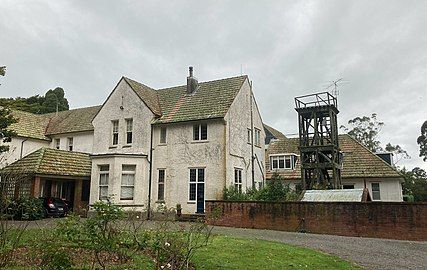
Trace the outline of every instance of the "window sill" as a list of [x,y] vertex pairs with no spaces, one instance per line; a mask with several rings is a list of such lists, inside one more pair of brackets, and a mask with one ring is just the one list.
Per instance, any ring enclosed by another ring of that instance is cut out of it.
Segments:
[[159,143],[158,146],[166,146],[168,144],[166,143]]
[[209,143],[209,140],[192,140],[194,141],[190,141],[190,143],[194,144],[203,143]]
[[115,149],[119,146],[114,145],[116,146],[109,146],[109,149]]
[[128,198],[130,199],[124,198],[126,199],[120,199],[120,202],[133,202],[134,199],[132,198]]
[[154,203],[163,204],[165,203],[165,200],[159,200]]
[[129,148],[133,146],[128,144],[127,145],[123,145],[122,148]]
[[196,201],[187,201],[187,204],[196,204]]
[[263,148],[259,145],[255,145],[255,147],[259,148]]

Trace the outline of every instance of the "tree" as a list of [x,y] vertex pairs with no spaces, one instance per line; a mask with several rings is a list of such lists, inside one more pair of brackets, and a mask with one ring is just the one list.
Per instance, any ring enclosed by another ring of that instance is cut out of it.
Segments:
[[343,125],[340,128],[342,129],[370,150],[375,153],[384,151],[391,152],[397,157],[394,163],[398,163],[401,159],[406,158],[404,159],[410,158],[407,152],[398,145],[393,145],[389,142],[384,149],[381,145],[381,143],[378,139],[378,135],[385,123],[377,121],[377,114],[373,113],[371,117],[365,116],[361,117],[357,117],[348,121],[350,128]]
[[[4,143],[7,143],[11,141],[12,136],[17,135],[8,127],[12,124],[16,122],[16,121],[11,114],[10,110],[4,107],[0,106],[0,154],[9,150],[9,146],[8,145],[4,145]],[[5,75],[5,71],[6,67],[0,67],[0,75],[3,76]]]
[[348,121],[348,125],[352,126],[349,128],[343,125],[340,128],[344,130],[349,135],[354,138],[365,146],[373,152],[378,152],[382,151],[381,144],[377,138],[379,133],[384,125],[384,123],[377,120],[377,113],[372,113],[371,117],[365,116],[361,117],[357,117]]
[[37,114],[50,113],[52,112],[68,110],[69,108],[68,100],[65,97],[65,93],[63,89],[59,87],[52,90],[48,90],[44,96],[36,95],[26,98],[19,97],[13,98],[0,98],[0,105],[12,109],[24,111]]
[[421,129],[421,134],[417,139],[417,143],[418,143],[420,147],[420,151],[419,156],[422,157],[423,157],[423,161],[427,161],[427,121],[426,121],[422,124]]
[[404,182],[402,185],[403,190],[403,194],[413,197],[413,201],[427,201],[427,172],[419,167],[416,167],[410,171],[407,171],[405,167],[400,171],[404,178]]

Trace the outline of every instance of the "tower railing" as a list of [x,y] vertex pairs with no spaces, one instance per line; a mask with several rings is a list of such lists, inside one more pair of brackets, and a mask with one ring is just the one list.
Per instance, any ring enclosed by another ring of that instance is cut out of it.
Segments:
[[320,92],[322,93],[318,93],[300,96],[299,97],[295,97],[295,104],[297,109],[302,108],[312,107],[325,106],[333,106],[337,107],[337,100],[333,95],[328,92]]

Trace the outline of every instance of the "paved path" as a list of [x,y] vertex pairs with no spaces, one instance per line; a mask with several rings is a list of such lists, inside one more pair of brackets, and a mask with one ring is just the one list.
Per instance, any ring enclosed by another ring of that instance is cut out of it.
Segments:
[[[406,241],[370,238],[347,237],[330,235],[308,234],[267,230],[263,230],[221,227],[215,227],[212,233],[240,237],[253,238],[285,243],[293,245],[305,247],[321,251],[330,254],[336,255],[342,258],[355,263],[366,269],[427,269],[427,242]],[[53,226],[58,219],[48,219],[29,223],[29,228],[44,228]],[[150,221],[145,221],[143,228],[155,228],[157,223]]]

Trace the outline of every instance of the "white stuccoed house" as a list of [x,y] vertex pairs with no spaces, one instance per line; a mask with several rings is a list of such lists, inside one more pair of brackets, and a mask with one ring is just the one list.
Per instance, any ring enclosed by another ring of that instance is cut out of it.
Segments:
[[156,209],[160,204],[170,209],[180,203],[183,213],[203,213],[205,199],[221,199],[224,187],[235,186],[243,191],[249,188],[263,186],[265,178],[265,134],[261,117],[247,75],[199,83],[190,69],[186,85],[156,90],[123,76],[102,105],[43,115],[37,115],[21,112],[13,112],[20,120],[12,127],[19,135],[10,142],[11,151],[3,155],[2,165],[31,168],[34,176],[28,188],[31,195],[63,197],[72,202],[75,209],[85,207],[99,200],[112,196],[114,202],[130,210],[143,211]]

